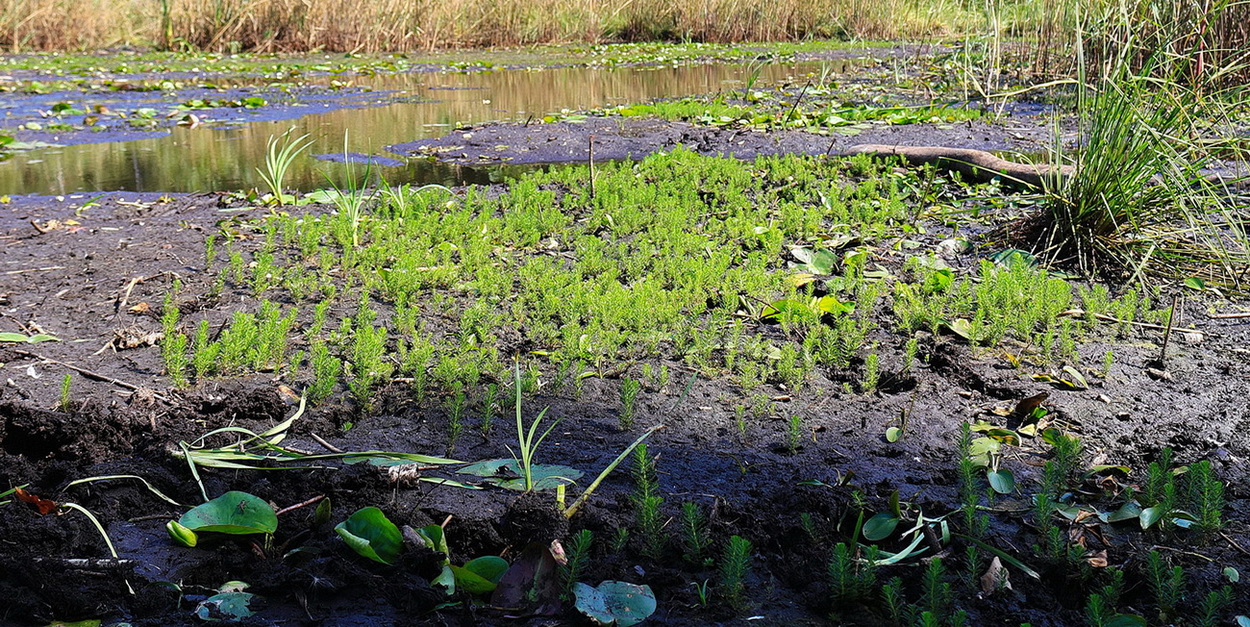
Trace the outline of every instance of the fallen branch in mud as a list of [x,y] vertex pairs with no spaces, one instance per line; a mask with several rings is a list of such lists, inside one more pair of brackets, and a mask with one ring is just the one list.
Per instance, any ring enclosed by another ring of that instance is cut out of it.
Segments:
[[841,156],[867,155],[885,157],[897,156],[902,158],[911,165],[929,165],[963,174],[966,178],[979,182],[987,182],[999,177],[1010,183],[1025,187],[1041,188],[1049,184],[1058,184],[1075,173],[1075,168],[1069,165],[1055,166],[1040,164],[1025,164],[1009,161],[983,150],[934,146],[904,146],[876,144],[859,144],[834,154]]
[[[98,381],[108,383],[137,392],[145,389],[140,386],[133,384],[58,360],[40,355],[27,351],[18,349],[14,349],[15,353],[31,358],[59,365],[72,370],[88,378]],[[153,397],[164,402],[168,399],[160,394],[153,392]]]

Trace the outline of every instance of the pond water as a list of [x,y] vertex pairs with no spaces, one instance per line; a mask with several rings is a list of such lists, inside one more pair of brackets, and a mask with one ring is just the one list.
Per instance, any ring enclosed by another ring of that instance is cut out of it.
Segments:
[[[229,126],[176,127],[163,137],[106,143],[79,144],[17,153],[0,165],[0,194],[65,194],[84,191],[195,192],[264,187],[256,168],[264,163],[268,138],[293,128],[295,136],[308,134],[314,145],[292,164],[285,186],[306,191],[346,181],[347,166],[313,158],[314,154],[354,152],[403,159],[403,165],[374,168],[388,183],[453,184],[499,180],[520,166],[476,169],[436,163],[424,158],[405,159],[385,152],[386,145],[445,134],[462,125],[496,121],[523,121],[566,110],[574,111],[740,88],[756,67],[743,64],[702,64],[681,66],[596,68],[578,67],[461,72],[407,73],[353,77],[354,83],[375,89],[374,105],[338,109],[282,120],[259,121]],[[824,71],[844,72],[855,60],[770,64],[759,70],[758,85],[801,82]],[[356,164],[357,176],[365,167]],[[393,102],[397,96],[409,101]]]

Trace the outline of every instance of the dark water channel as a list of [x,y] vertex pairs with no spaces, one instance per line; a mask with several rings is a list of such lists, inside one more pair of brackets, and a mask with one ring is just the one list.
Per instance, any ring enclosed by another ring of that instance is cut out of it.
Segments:
[[[523,121],[551,114],[740,88],[754,68],[736,63],[672,67],[527,69],[461,73],[409,73],[354,77],[357,85],[369,85],[374,91],[373,106],[361,106],[359,100],[347,107],[280,120],[259,121],[223,126],[175,127],[162,137],[117,142],[81,144],[19,152],[0,165],[0,194],[64,194],[95,191],[184,192],[248,189],[264,185],[255,168],[263,166],[268,138],[294,128],[294,135],[308,134],[314,145],[293,163],[286,180],[288,188],[311,190],[347,180],[347,166],[313,158],[312,154],[339,153],[346,151],[402,159],[402,164],[375,169],[390,183],[450,184],[499,180],[520,166],[476,169],[441,164],[424,159],[408,159],[385,152],[386,145],[446,134],[461,125],[494,121]],[[763,67],[757,85],[800,82],[823,71],[845,71],[847,60],[770,65]]]

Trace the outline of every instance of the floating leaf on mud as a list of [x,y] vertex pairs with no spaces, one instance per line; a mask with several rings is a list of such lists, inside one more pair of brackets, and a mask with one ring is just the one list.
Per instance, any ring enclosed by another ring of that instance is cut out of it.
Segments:
[[893,443],[899,441],[903,435],[902,429],[898,427],[891,427],[886,430],[885,435],[887,442]]
[[783,313],[802,315],[807,313],[811,313],[811,308],[805,303],[801,301],[790,299],[782,299],[769,304],[765,306],[760,315],[760,320],[775,320],[781,317]]
[[253,616],[253,612],[250,605],[255,595],[242,591],[247,588],[247,584],[240,582],[229,582],[221,587],[218,594],[209,597],[200,602],[194,611],[194,615],[202,620],[213,622],[219,621],[234,622]]
[[987,595],[992,594],[998,590],[1013,590],[1009,577],[1009,571],[1003,566],[1000,558],[995,555],[986,571],[980,578],[980,586],[982,591]]
[[28,336],[24,334],[12,332],[0,332],[0,342],[30,343],[31,344],[49,341],[60,341],[59,338],[45,334],[37,334]]
[[925,291],[931,293],[944,292],[953,284],[954,278],[953,272],[947,268],[933,271],[929,274],[925,281],[924,287]]
[[[508,489],[524,491],[525,487],[517,460],[510,459],[497,459],[474,463],[459,469],[457,473],[475,475],[483,478],[484,482]],[[582,472],[571,467],[559,465],[535,464],[530,467],[535,490],[554,489],[558,486],[572,484],[583,476]]]
[[494,591],[499,581],[510,566],[507,561],[497,556],[483,556],[470,561],[463,566],[451,566],[457,589],[468,592],[474,595],[484,595]]
[[1240,615],[1236,617],[1238,627],[1250,627],[1250,616]]
[[889,513],[878,513],[871,517],[864,523],[862,531],[865,539],[873,542],[877,542],[889,537],[895,530],[900,519]]
[[1008,494],[1015,491],[1015,482],[1014,477],[1010,470],[1002,469],[987,473],[987,479],[990,486],[994,491],[1000,494]]
[[615,581],[604,581],[597,588],[581,583],[574,584],[575,604],[578,610],[597,625],[617,627],[630,627],[641,622],[655,612],[657,605],[655,597],[649,586]]
[[197,532],[213,532],[237,535],[254,534],[258,533],[271,534],[276,531],[278,521],[274,509],[261,498],[244,492],[231,491],[194,508],[183,515],[177,522],[183,526]]
[[1011,270],[1019,268],[1032,268],[1037,266],[1037,260],[1035,256],[1025,251],[1013,248],[1009,248],[998,252],[990,257],[990,260],[997,265]]
[[1190,277],[1185,279],[1183,283],[1185,287],[1199,291],[1203,291],[1207,289],[1205,282],[1201,279],[1196,277]]
[[1143,510],[1135,501],[1129,501],[1115,511],[1110,513],[1105,516],[1105,522],[1112,523],[1139,518]]
[[1158,506],[1154,506],[1141,511],[1139,518],[1141,527],[1144,530],[1148,529],[1153,526],[1162,519],[1167,512],[1165,508]]
[[958,318],[943,326],[952,333],[970,342],[975,342],[973,326],[969,320],[962,318]]
[[854,313],[855,305],[853,302],[843,302],[832,296],[824,296],[816,301],[815,308],[818,312],[826,313],[834,315]]
[[365,507],[352,514],[349,518],[335,526],[336,533],[358,554],[384,564],[391,564],[397,559],[402,547],[402,535],[397,526],[392,523],[378,507]]
[[1232,567],[1225,567],[1222,571],[1222,573],[1227,580],[1231,583],[1238,583],[1240,578],[1239,572],[1236,568]]
[[988,466],[990,456],[998,453],[1001,445],[1000,441],[987,437],[979,437],[972,440],[969,447],[969,458],[976,464],[980,466]]
[[48,499],[44,499],[28,492],[22,488],[14,488],[13,493],[19,501],[32,505],[40,515],[46,515],[53,511],[57,506],[56,502]]
[[793,248],[790,252],[799,263],[791,264],[812,274],[823,275],[830,275],[836,271],[838,263],[837,255],[827,250],[813,250],[809,248]]
[[1113,616],[1102,624],[1106,627],[1145,627],[1149,624],[1142,616],[1120,613]]
[[552,554],[549,546],[543,543],[535,542],[527,545],[518,558],[502,576],[491,598],[491,604],[497,607],[515,609],[530,608],[533,613],[539,615],[552,615],[559,611],[562,588],[556,559]]

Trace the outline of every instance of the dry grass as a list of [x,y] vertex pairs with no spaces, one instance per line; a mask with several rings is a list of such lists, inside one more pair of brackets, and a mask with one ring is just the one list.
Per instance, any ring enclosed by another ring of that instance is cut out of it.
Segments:
[[565,42],[672,40],[723,42],[825,38],[910,38],[970,32],[977,28],[979,8],[966,9],[964,0],[698,0],[681,4],[659,0],[287,0],[0,0],[0,47],[13,52],[44,50],[88,50],[124,45],[228,51],[392,51]]

